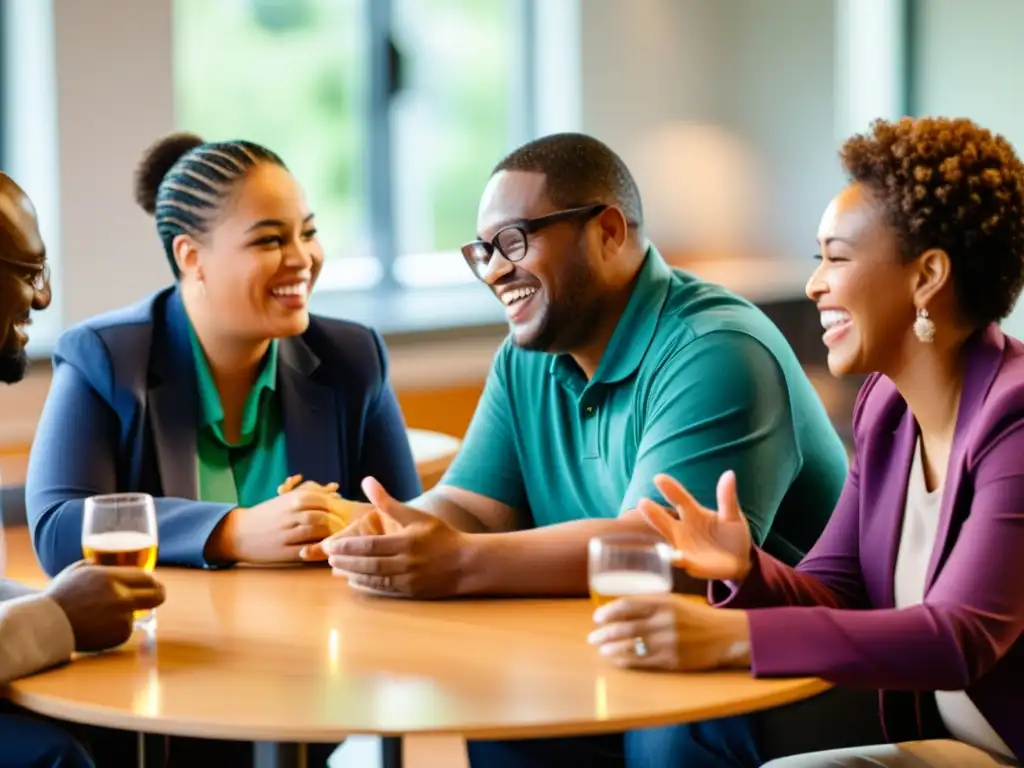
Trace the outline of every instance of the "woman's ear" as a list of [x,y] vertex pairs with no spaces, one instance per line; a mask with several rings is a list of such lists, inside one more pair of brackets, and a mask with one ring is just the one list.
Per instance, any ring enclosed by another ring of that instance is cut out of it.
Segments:
[[178,234],[172,242],[172,251],[179,274],[183,276],[195,276],[199,268],[199,251],[197,243],[189,234]]
[[913,293],[915,305],[920,308],[927,308],[935,297],[947,284],[951,277],[951,261],[945,250],[932,248],[925,251],[917,257],[913,274]]

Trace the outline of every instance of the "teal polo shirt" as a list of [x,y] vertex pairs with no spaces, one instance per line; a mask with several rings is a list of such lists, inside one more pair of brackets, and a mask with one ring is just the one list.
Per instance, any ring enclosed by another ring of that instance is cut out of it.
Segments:
[[198,482],[199,500],[232,504],[245,508],[254,506],[277,495],[277,486],[288,477],[287,453],[279,400],[276,390],[278,341],[272,340],[243,408],[240,436],[238,443],[229,443],[223,432],[223,407],[204,352],[194,332],[190,327],[190,337],[195,365],[200,408],[200,424],[197,433]]
[[507,339],[498,351],[465,440],[442,483],[484,495],[529,516],[536,527],[586,518],[610,518],[630,509],[644,496],[664,502],[652,479],[661,472],[677,478],[704,506],[716,507],[716,486],[723,471],[735,470],[740,500],[756,541],[771,554],[794,565],[818,538],[837,501],[846,476],[847,454],[817,394],[781,332],[758,308],[723,288],[668,266],[654,247],[650,247],[630,299],[595,372],[589,381],[569,355],[522,350]]

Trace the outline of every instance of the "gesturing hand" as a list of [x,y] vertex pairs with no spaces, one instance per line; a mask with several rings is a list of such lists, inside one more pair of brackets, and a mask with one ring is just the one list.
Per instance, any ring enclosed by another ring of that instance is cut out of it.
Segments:
[[103,567],[88,565],[81,561],[65,568],[46,586],[45,593],[60,606],[67,617],[74,634],[76,650],[86,652],[105,650],[119,645],[128,640],[132,632],[134,611],[153,609],[163,603],[165,598],[164,587],[150,574],[136,568]]
[[749,666],[749,627],[745,612],[733,610],[716,609],[694,598],[677,595],[653,595],[644,597],[622,598],[597,609],[593,617],[598,628],[589,634],[588,642],[598,648],[599,653],[616,666],[684,671],[700,671],[723,667]]
[[360,518],[343,531],[320,544],[335,574],[347,576],[352,585],[418,598],[435,598],[458,594],[461,588],[462,562],[467,537],[438,518],[394,500],[374,478],[366,478],[361,485],[366,496],[376,510]]
[[735,476],[732,472],[726,472],[720,477],[717,489],[718,512],[704,508],[674,479],[666,475],[659,475],[653,481],[666,500],[674,506],[678,520],[650,499],[642,499],[637,506],[638,512],[680,553],[677,562],[694,578],[742,581],[749,572],[751,565],[751,536],[748,524],[739,506]]

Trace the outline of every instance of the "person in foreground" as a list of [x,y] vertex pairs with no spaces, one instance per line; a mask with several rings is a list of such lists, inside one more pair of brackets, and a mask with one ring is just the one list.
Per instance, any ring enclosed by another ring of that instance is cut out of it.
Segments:
[[795,569],[755,546],[736,491],[740,473],[725,473],[719,483],[716,513],[688,494],[675,477],[659,476],[657,485],[679,513],[676,520],[651,499],[640,502],[641,513],[681,551],[688,572],[711,580],[712,607],[666,599],[617,601],[598,610],[591,642],[619,666],[692,670],[749,664],[757,677],[818,676],[833,683],[881,689],[882,718],[890,744],[783,758],[772,766],[1018,766],[1024,755],[1024,643],[1024,582],[1018,574],[1024,529],[1024,344],[1004,334],[996,323],[1010,313],[1024,282],[1024,168],[1009,143],[965,119],[908,119],[882,123],[846,142],[841,157],[854,182],[832,201],[817,233],[823,261],[807,285],[821,312],[830,369],[837,375],[870,372],[854,407],[855,459],[840,501],[821,539]]
[[[69,660],[74,651],[100,651],[121,645],[132,635],[133,611],[154,608],[164,601],[163,587],[150,575],[135,569],[95,567],[78,561],[65,569],[40,592],[3,577],[4,537],[0,527],[0,685]],[[0,172],[0,382],[13,385],[24,377],[27,366],[26,344],[30,310],[43,311],[51,302],[45,250],[31,200],[11,178]],[[12,705],[0,701],[0,768],[85,768],[94,765],[91,756],[72,735],[53,722],[24,713]]]
[[[161,564],[206,567],[296,561],[301,548],[345,527],[344,505],[332,491],[358,499],[360,478],[380,475],[399,498],[414,498],[421,490],[402,416],[389,381],[386,351],[378,333],[355,323],[309,315],[308,298],[324,261],[312,214],[296,181],[276,154],[250,141],[204,142],[191,134],[173,134],[150,147],[136,174],[136,198],[153,217],[176,283],[128,308],[93,318],[65,332],[56,345],[52,383],[31,452],[27,481],[28,516],[39,560],[50,574],[79,557],[83,502],[90,495],[124,491],[150,492],[156,499]],[[296,487],[291,480],[280,495],[277,486],[294,474],[313,482]]]
[[[462,249],[468,265],[505,307],[511,335],[499,349],[462,448],[439,486],[407,505],[397,502],[379,477],[365,480],[366,495],[377,509],[321,545],[333,568],[354,586],[416,597],[463,595],[578,595],[587,593],[586,548],[590,537],[615,531],[648,530],[642,518],[618,519],[642,498],[657,492],[650,479],[664,468],[683,478],[709,503],[714,496],[714,479],[729,466],[744,468],[740,496],[751,510],[754,537],[785,562],[796,563],[820,534],[845,479],[846,452],[811,385],[779,330],[754,306],[726,290],[670,268],[644,237],[641,197],[629,170],[614,152],[596,139],[577,134],[556,134],[518,148],[497,165],[480,201],[476,239]],[[564,755],[576,760],[592,742],[616,765],[622,738],[469,744],[473,765],[555,764]]]

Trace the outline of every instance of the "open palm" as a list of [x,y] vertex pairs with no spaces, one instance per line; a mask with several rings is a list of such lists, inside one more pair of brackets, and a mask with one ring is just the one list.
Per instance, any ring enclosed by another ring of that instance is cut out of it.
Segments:
[[739,507],[735,476],[732,472],[726,472],[720,477],[717,489],[718,512],[701,506],[678,481],[666,475],[658,475],[653,481],[667,502],[674,507],[678,520],[662,507],[649,499],[642,499],[637,508],[648,523],[670,542],[679,554],[678,563],[694,578],[741,581],[749,571],[751,540],[749,525]]

